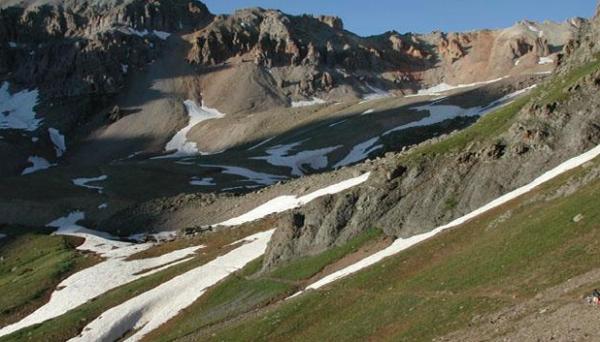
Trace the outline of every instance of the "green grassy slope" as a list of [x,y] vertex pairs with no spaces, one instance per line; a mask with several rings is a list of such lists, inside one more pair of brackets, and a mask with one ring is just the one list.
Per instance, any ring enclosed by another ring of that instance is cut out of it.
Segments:
[[146,340],[168,341],[190,335],[198,330],[240,315],[274,302],[281,300],[299,290],[304,280],[308,279],[321,271],[328,265],[356,251],[367,244],[381,238],[382,232],[376,229],[370,229],[343,245],[334,247],[320,254],[300,259],[282,266],[271,272],[266,274],[257,273],[263,264],[260,259],[253,262],[242,271],[228,278],[210,290],[194,304],[183,311],[180,315],[149,335]]
[[[17,321],[46,302],[50,294],[62,280],[79,269],[86,267],[97,261],[96,257],[89,257],[76,251],[75,247],[84,240],[59,236],[52,236],[41,230],[34,231],[20,227],[7,227],[0,231],[9,236],[0,240],[0,306],[0,326],[4,326]],[[24,229],[28,232],[23,234]]]
[[[341,281],[322,291],[312,292],[242,321],[223,325],[215,329],[190,336],[188,340],[267,340],[271,341],[296,340],[360,340],[429,341],[433,338],[467,326],[474,316],[492,312],[504,306],[531,299],[539,292],[597,267],[600,263],[600,245],[589,242],[600,241],[600,179],[596,179],[572,194],[549,199],[541,196],[552,193],[569,179],[581,177],[592,168],[588,167],[579,169],[542,186],[535,191],[467,223],[386,260],[364,271]],[[572,219],[581,213],[584,219],[576,223]]]

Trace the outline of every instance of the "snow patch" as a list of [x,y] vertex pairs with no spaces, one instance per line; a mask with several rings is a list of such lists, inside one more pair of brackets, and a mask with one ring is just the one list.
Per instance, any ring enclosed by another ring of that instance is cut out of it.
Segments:
[[277,145],[266,150],[267,156],[256,157],[250,158],[256,160],[266,160],[270,165],[287,167],[291,169],[291,174],[295,176],[303,176],[307,170],[305,169],[305,165],[307,165],[314,170],[319,170],[328,167],[328,161],[327,154],[328,154],[342,147],[341,145],[333,147],[329,147],[313,150],[302,151],[295,154],[290,154],[290,151],[301,145],[304,141],[283,145]]
[[554,64],[554,60],[552,58],[548,57],[540,57],[538,63],[540,65]]
[[223,169],[222,173],[225,174],[240,176],[246,178],[246,181],[258,184],[265,185],[270,185],[274,184],[279,181],[287,179],[286,177],[282,176],[259,172],[256,172],[247,168],[232,166],[216,165],[202,164],[198,166],[210,168],[218,168]]
[[153,35],[162,40],[166,40],[171,34],[163,31],[159,31],[155,30],[150,31],[146,29],[142,30],[142,31],[134,29],[130,27],[128,27],[120,31],[126,34],[132,35],[136,35],[140,37],[145,37],[149,35]]
[[36,119],[36,113],[33,108],[38,104],[39,93],[38,90],[23,90],[11,95],[9,92],[9,82],[4,82],[0,88],[0,129],[15,129],[29,131],[35,131],[39,126],[43,119]]
[[516,97],[525,93],[536,87],[534,84],[533,86],[513,92],[485,106],[481,106],[469,108],[464,108],[453,105],[445,105],[439,104],[439,100],[426,105],[424,105],[410,108],[419,111],[428,111],[430,115],[420,120],[409,123],[389,130],[383,134],[385,136],[397,131],[404,130],[410,128],[426,126],[432,125],[440,122],[462,116],[467,117],[478,116],[482,116],[510,102]]
[[97,208],[101,210],[106,209],[108,208],[108,204],[107,203],[104,203],[100,204]]
[[327,127],[334,127],[341,124],[346,122],[347,121],[349,120],[347,119],[342,120],[331,124]]
[[121,64],[121,69],[123,74],[127,74],[128,72],[128,70],[129,66],[125,64]]
[[190,182],[190,185],[199,186],[215,186],[216,184],[214,178],[208,177],[205,178],[193,177]]
[[266,139],[259,143],[249,148],[248,151],[254,150],[257,149],[257,148],[265,145],[276,138],[275,136],[267,139]]
[[292,108],[296,108],[312,106],[317,105],[325,104],[328,103],[324,100],[319,98],[313,97],[312,100],[293,101],[291,104]]
[[103,313],[84,328],[82,334],[69,341],[111,341],[120,339],[128,332],[135,332],[125,341],[139,341],[142,337],[174,317],[181,311],[193,303],[204,294],[206,290],[231,274],[241,269],[250,262],[264,254],[274,230],[253,235],[245,239],[245,244],[222,256],[218,257],[212,261],[176,277]]
[[11,42],[8,43],[10,48],[16,48],[18,46],[16,42],[11,41]]
[[58,157],[62,157],[66,151],[66,147],[65,138],[57,129],[53,128],[49,128],[48,130],[50,138],[54,146],[57,158]]
[[507,76],[495,79],[481,82],[477,82],[468,84],[450,85],[446,83],[442,83],[438,85],[425,89],[419,90],[417,94],[412,95],[408,95],[405,97],[428,96],[437,96],[441,95],[446,92],[457,89],[474,87],[484,85],[495,83],[507,78]]
[[438,234],[447,229],[458,226],[486,212],[502,205],[520,196],[529,192],[538,186],[554,178],[587,162],[592,160],[600,155],[600,145],[583,154],[566,161],[553,169],[545,173],[528,184],[522,187],[508,193],[496,199],[474,211],[447,224],[436,228],[432,231],[407,238],[397,239],[393,244],[379,252],[361,260],[358,262],[327,276],[316,282],[308,286],[307,289],[318,289],[337,280],[357,272],[378,262],[387,257],[394,255]]
[[538,28],[532,25],[533,24],[528,24],[528,29],[533,32],[536,33],[537,33],[538,37],[542,38],[544,36],[544,32]]
[[103,191],[103,187],[90,185],[88,183],[104,181],[108,179],[108,175],[102,175],[98,177],[88,178],[81,178],[73,179],[72,181],[74,185],[87,188],[90,189],[96,190],[100,193]]
[[360,115],[365,115],[370,114],[374,112],[374,109],[369,109],[367,110]]
[[28,162],[32,164],[32,166],[26,168],[22,171],[21,175],[25,175],[34,173],[38,171],[47,169],[56,165],[49,162],[44,158],[37,156],[31,156],[28,158]]
[[178,132],[173,137],[167,144],[165,148],[166,151],[176,151],[173,153],[166,156],[155,157],[154,159],[174,158],[194,156],[198,154],[205,155],[209,153],[203,153],[198,151],[197,143],[187,140],[187,135],[194,126],[204,121],[221,118],[225,116],[225,114],[219,112],[217,109],[206,107],[203,101],[200,108],[194,100],[185,100],[184,104],[188,112],[190,118],[187,126],[182,129]]
[[335,164],[334,168],[338,168],[352,164],[361,161],[365,159],[373,152],[382,148],[383,148],[383,145],[374,145],[381,139],[378,137],[374,137],[353,147],[353,148],[342,160]]
[[296,208],[306,204],[317,198],[327,195],[341,192],[363,183],[368,180],[370,173],[366,173],[361,176],[349,179],[341,182],[318,190],[303,196],[298,197],[293,195],[286,195],[277,197],[257,207],[242,215],[214,225],[216,226],[236,226],[248,222],[254,221],[272,214],[282,212]]
[[48,320],[62,315],[71,310],[105,293],[110,290],[138,279],[155,273],[177,264],[188,260],[201,246],[187,248],[171,252],[158,257],[127,261],[129,256],[150,248],[154,244],[134,244],[116,240],[116,238],[107,233],[96,231],[77,225],[77,222],[85,218],[84,212],[73,212],[52,222],[47,226],[59,228],[54,234],[82,237],[86,240],[78,249],[99,253],[105,260],[70,276],[59,284],[47,303],[28,316],[16,323],[0,329],[0,337],[16,331]]

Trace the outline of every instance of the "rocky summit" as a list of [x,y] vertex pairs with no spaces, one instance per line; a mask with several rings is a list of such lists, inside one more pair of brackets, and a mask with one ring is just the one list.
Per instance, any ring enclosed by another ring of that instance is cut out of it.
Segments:
[[600,316],[599,268],[600,260],[600,25],[600,8],[588,18],[571,18],[562,22],[522,20],[507,28],[459,32],[403,33],[392,31],[366,37],[350,31],[341,17],[329,15],[291,15],[276,9],[248,8],[217,15],[199,0],[0,0],[0,309],[0,341],[388,341],[600,341],[597,323]]

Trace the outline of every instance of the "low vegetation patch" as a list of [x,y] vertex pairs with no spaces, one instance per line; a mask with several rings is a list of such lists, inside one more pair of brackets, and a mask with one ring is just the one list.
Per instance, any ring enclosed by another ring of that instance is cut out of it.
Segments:
[[[524,196],[458,227],[386,260],[355,275],[333,284],[327,289],[312,292],[240,322],[235,322],[195,335],[193,340],[267,340],[271,341],[310,340],[365,340],[430,341],[434,338],[465,327],[477,316],[495,311],[502,307],[531,299],[538,293],[597,267],[600,262],[600,245],[589,242],[600,240],[600,203],[595,199],[600,198],[600,180],[596,180],[570,195],[549,200],[545,196],[567,181],[569,177],[561,177]],[[499,224],[491,225],[509,210],[511,215],[503,218]],[[584,219],[576,222],[572,219],[580,214]],[[586,172],[580,169],[570,175]]]
[[322,271],[326,266],[356,251],[362,246],[380,237],[383,233],[377,229],[369,229],[347,243],[333,248],[317,255],[300,259],[280,267],[273,271],[265,274],[258,273],[262,266],[262,260],[258,259],[250,264],[243,270],[229,277],[219,284],[211,289],[191,306],[186,309],[178,316],[159,329],[147,336],[146,341],[168,341],[187,336],[192,336],[197,331],[232,318],[281,300],[297,291],[300,287],[303,280],[308,279]]
[[0,240],[0,303],[0,327],[16,322],[46,303],[51,293],[64,278],[75,272],[98,262],[99,258],[78,252],[75,248],[84,241],[81,239],[50,235],[50,230],[19,227],[4,227],[0,231],[8,236]]

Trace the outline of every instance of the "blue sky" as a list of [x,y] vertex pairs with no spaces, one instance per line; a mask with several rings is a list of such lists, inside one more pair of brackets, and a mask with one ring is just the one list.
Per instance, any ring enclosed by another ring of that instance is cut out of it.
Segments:
[[400,32],[429,32],[433,30],[452,31],[465,31],[483,28],[500,28],[510,26],[517,21],[524,19],[540,21],[547,19],[561,21],[574,16],[589,17],[593,15],[597,0],[433,0],[300,0],[203,0],[214,14],[229,13],[236,9],[250,7],[276,8],[291,14],[309,13],[314,14],[332,14],[341,16],[347,29],[361,35],[379,34],[389,30],[396,30]]

